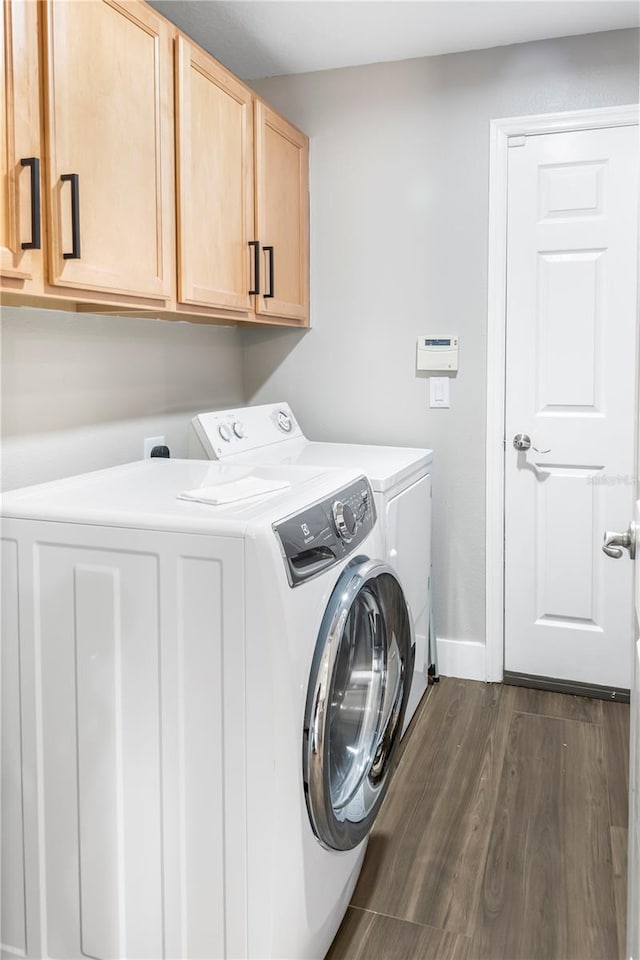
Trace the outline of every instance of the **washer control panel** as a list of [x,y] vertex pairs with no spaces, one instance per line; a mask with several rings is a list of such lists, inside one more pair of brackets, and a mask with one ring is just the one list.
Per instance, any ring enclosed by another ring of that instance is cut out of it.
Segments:
[[368,480],[363,475],[355,482],[337,492],[332,496],[274,524],[273,529],[280,543],[290,586],[294,587],[323,572],[342,560],[358,547],[375,526],[376,514],[372,491]]

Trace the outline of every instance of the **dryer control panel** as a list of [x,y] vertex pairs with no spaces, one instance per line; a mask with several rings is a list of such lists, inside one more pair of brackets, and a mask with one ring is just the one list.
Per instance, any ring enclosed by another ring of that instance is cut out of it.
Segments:
[[201,413],[192,420],[189,438],[191,456],[201,458],[204,452],[206,458],[223,460],[228,457],[264,448],[289,440],[304,438],[301,428],[296,421],[290,408],[285,402],[269,404]]
[[372,530],[376,521],[376,514],[372,491],[368,479],[362,475],[357,481],[337,491],[334,495],[274,524],[273,529],[280,543],[290,586],[295,587],[340,562],[358,547]]

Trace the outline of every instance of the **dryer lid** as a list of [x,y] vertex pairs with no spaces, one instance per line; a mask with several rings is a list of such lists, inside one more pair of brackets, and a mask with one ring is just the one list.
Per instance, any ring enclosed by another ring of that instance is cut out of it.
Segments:
[[428,449],[368,444],[310,441],[304,436],[289,406],[285,402],[199,414],[191,423],[208,457],[245,464],[306,466],[333,469],[353,469],[366,475],[370,481],[374,492],[384,493],[398,485],[407,485],[431,470],[432,451]]
[[[274,457],[267,460],[263,458],[260,462],[272,464],[285,462],[291,465],[310,466],[340,469],[354,469],[360,471],[368,477],[374,491],[383,493],[399,484],[415,479],[430,471],[433,451],[425,449],[363,444],[340,443],[300,440],[273,451]],[[277,453],[282,454],[278,460],[274,459]]]
[[241,454],[233,458],[233,462],[239,464],[282,465],[312,467],[331,469],[353,469],[367,476],[374,492],[384,493],[398,485],[407,486],[431,470],[432,451],[423,449],[309,441],[303,437],[291,441]]

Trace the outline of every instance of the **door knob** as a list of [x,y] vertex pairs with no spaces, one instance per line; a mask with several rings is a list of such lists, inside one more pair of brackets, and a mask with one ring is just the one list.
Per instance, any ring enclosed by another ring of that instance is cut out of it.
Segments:
[[551,449],[541,450],[532,445],[530,436],[524,433],[517,433],[513,439],[513,445],[516,450],[522,451],[526,451],[531,448],[535,451],[541,453],[549,453]]
[[604,553],[611,558],[617,559],[622,558],[623,548],[628,550],[630,559],[635,559],[636,553],[636,533],[635,524],[631,522],[627,531],[622,533],[606,531],[604,535],[604,542],[602,548]]

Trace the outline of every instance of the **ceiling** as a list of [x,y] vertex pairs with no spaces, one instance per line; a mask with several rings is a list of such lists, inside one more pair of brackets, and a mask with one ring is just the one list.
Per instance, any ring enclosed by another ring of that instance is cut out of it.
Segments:
[[449,53],[549,38],[639,26],[639,4],[634,0],[151,0],[152,5],[244,80]]

